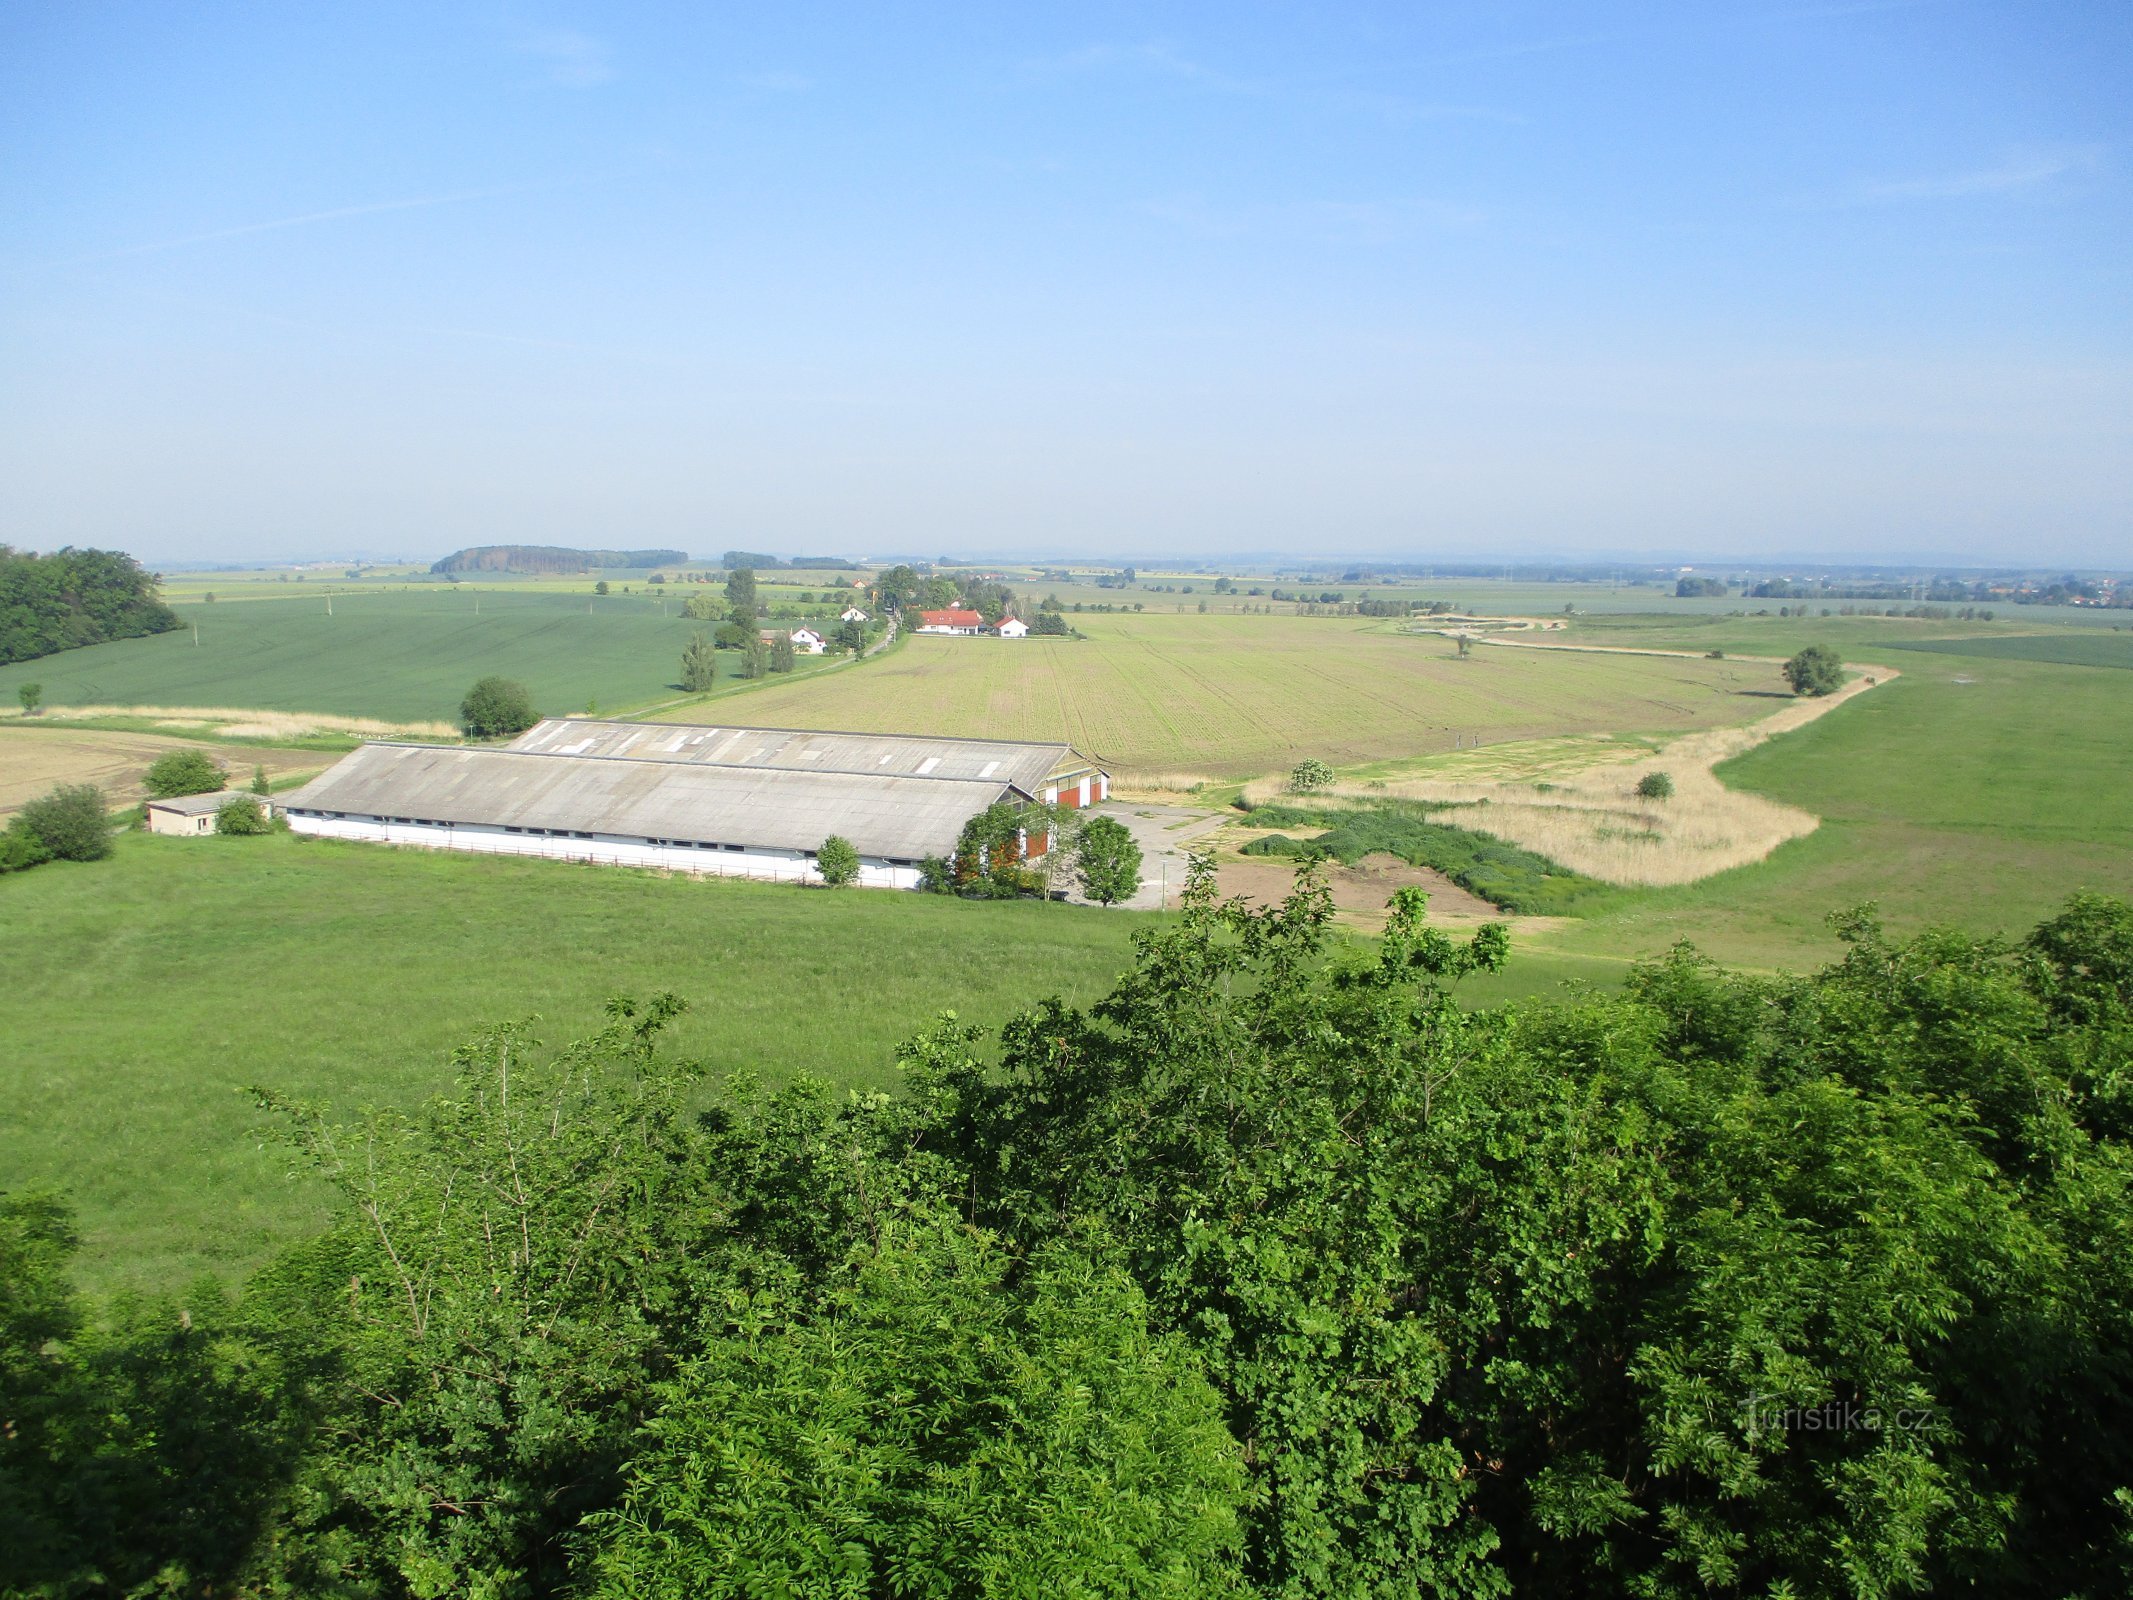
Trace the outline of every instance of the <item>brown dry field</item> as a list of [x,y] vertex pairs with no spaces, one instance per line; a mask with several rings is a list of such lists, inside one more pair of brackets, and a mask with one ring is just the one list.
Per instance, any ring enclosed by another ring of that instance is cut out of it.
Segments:
[[1753,721],[1784,691],[1774,664],[1658,654],[1489,649],[1461,660],[1454,640],[1431,633],[1404,633],[1373,619],[1151,613],[1071,616],[1087,640],[913,637],[862,670],[819,673],[657,712],[651,720],[723,725],[962,735],[1065,742],[1107,765],[1122,789],[1182,789],[1196,781],[1252,778],[1315,757],[1338,767],[1447,753],[1473,744],[1607,731],[1668,735]]
[[[1509,915],[1430,868],[1413,866],[1388,853],[1374,853],[1349,866],[1329,862],[1325,878],[1337,911],[1380,921],[1395,890],[1411,886],[1427,891],[1430,922],[1509,921]],[[1218,888],[1224,897],[1240,895],[1259,905],[1279,904],[1295,886],[1296,862],[1284,858],[1222,860],[1217,867]]]
[[204,750],[229,767],[235,787],[248,786],[253,764],[264,766],[270,778],[320,769],[338,758],[316,752],[265,748],[222,750],[193,741],[138,733],[25,726],[18,721],[0,726],[0,815],[9,814],[59,784],[93,783],[103,790],[110,806],[134,805],[146,796],[140,782],[154,760],[173,749]]

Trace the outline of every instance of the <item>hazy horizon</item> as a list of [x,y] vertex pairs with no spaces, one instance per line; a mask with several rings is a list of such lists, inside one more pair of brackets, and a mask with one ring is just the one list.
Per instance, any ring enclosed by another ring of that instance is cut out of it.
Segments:
[[682,7],[301,10],[21,5],[0,21],[0,541],[122,547],[151,564],[440,555],[484,542],[1091,558],[1587,561],[2133,568],[2133,215],[2126,184],[2133,13],[2107,4],[1775,0],[1769,5],[1509,5],[1436,18],[1398,8],[942,7],[921,24],[833,8],[719,19]]

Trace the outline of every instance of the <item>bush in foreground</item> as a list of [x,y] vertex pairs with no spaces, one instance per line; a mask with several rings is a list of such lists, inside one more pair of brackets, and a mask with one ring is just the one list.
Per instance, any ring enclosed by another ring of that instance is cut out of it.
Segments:
[[514,735],[532,727],[538,718],[529,693],[523,685],[499,676],[488,676],[477,681],[464,698],[460,710],[462,727],[470,738],[493,738]]
[[226,769],[203,751],[191,749],[171,750],[160,757],[149,767],[142,784],[151,797],[165,799],[214,792],[225,787],[228,777]]
[[1674,785],[1670,776],[1666,772],[1654,771],[1644,775],[1636,786],[1635,793],[1641,798],[1659,800],[1671,798],[1674,793]]
[[1812,977],[1732,975],[1684,947],[1634,970],[1624,992],[1477,1012],[1454,1003],[1455,984],[1506,959],[1502,928],[1452,942],[1402,890],[1375,945],[1334,939],[1330,895],[1308,872],[1279,908],[1220,901],[1203,861],[1177,918],[1143,931],[1131,971],[1094,1007],[1044,1001],[987,1040],[948,1017],[904,1047],[904,1096],[704,1083],[657,1047],[678,1002],[616,1003],[597,1037],[556,1051],[502,1028],[457,1053],[455,1089],[419,1114],[373,1111],[346,1125],[266,1095],[340,1204],[332,1231],[285,1254],[231,1303],[210,1288],[93,1317],[66,1284],[66,1217],[45,1201],[0,1202],[0,1463],[12,1584],[25,1593],[1099,1595],[1385,1596],[2110,1595],[2133,1586],[2133,1126],[2123,1064],[2133,1029],[2133,905],[2087,896],[2016,946],[1944,932],[1891,941],[1864,912],[1840,920],[1843,957]]

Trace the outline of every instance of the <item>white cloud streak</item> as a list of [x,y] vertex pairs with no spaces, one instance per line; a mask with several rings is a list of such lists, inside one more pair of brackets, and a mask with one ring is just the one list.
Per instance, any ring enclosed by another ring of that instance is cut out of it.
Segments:
[[551,29],[527,35],[516,41],[515,50],[542,61],[549,82],[562,87],[589,88],[611,81],[617,76],[609,46],[603,41],[575,30]]
[[2038,188],[2060,178],[2096,169],[2105,151],[2099,144],[2048,147],[2013,151],[1992,165],[1948,173],[1862,183],[1854,192],[1855,200],[1887,202],[2011,194]]
[[333,208],[166,239],[54,261],[45,265],[59,267],[93,264],[347,218],[434,207],[513,194],[549,186],[543,182],[510,185]]

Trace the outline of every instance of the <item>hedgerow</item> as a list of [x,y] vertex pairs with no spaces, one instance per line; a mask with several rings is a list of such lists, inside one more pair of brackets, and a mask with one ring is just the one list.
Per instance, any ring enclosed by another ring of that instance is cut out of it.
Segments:
[[1275,832],[1243,846],[1245,854],[1290,857],[1328,856],[1350,865],[1373,853],[1391,853],[1412,865],[1432,868],[1482,899],[1516,914],[1575,915],[1609,891],[1599,882],[1567,870],[1533,852],[1483,834],[1429,820],[1430,811],[1443,809],[1416,801],[1333,810],[1262,804],[1252,811],[1254,825],[1326,828],[1320,836],[1302,841]]

